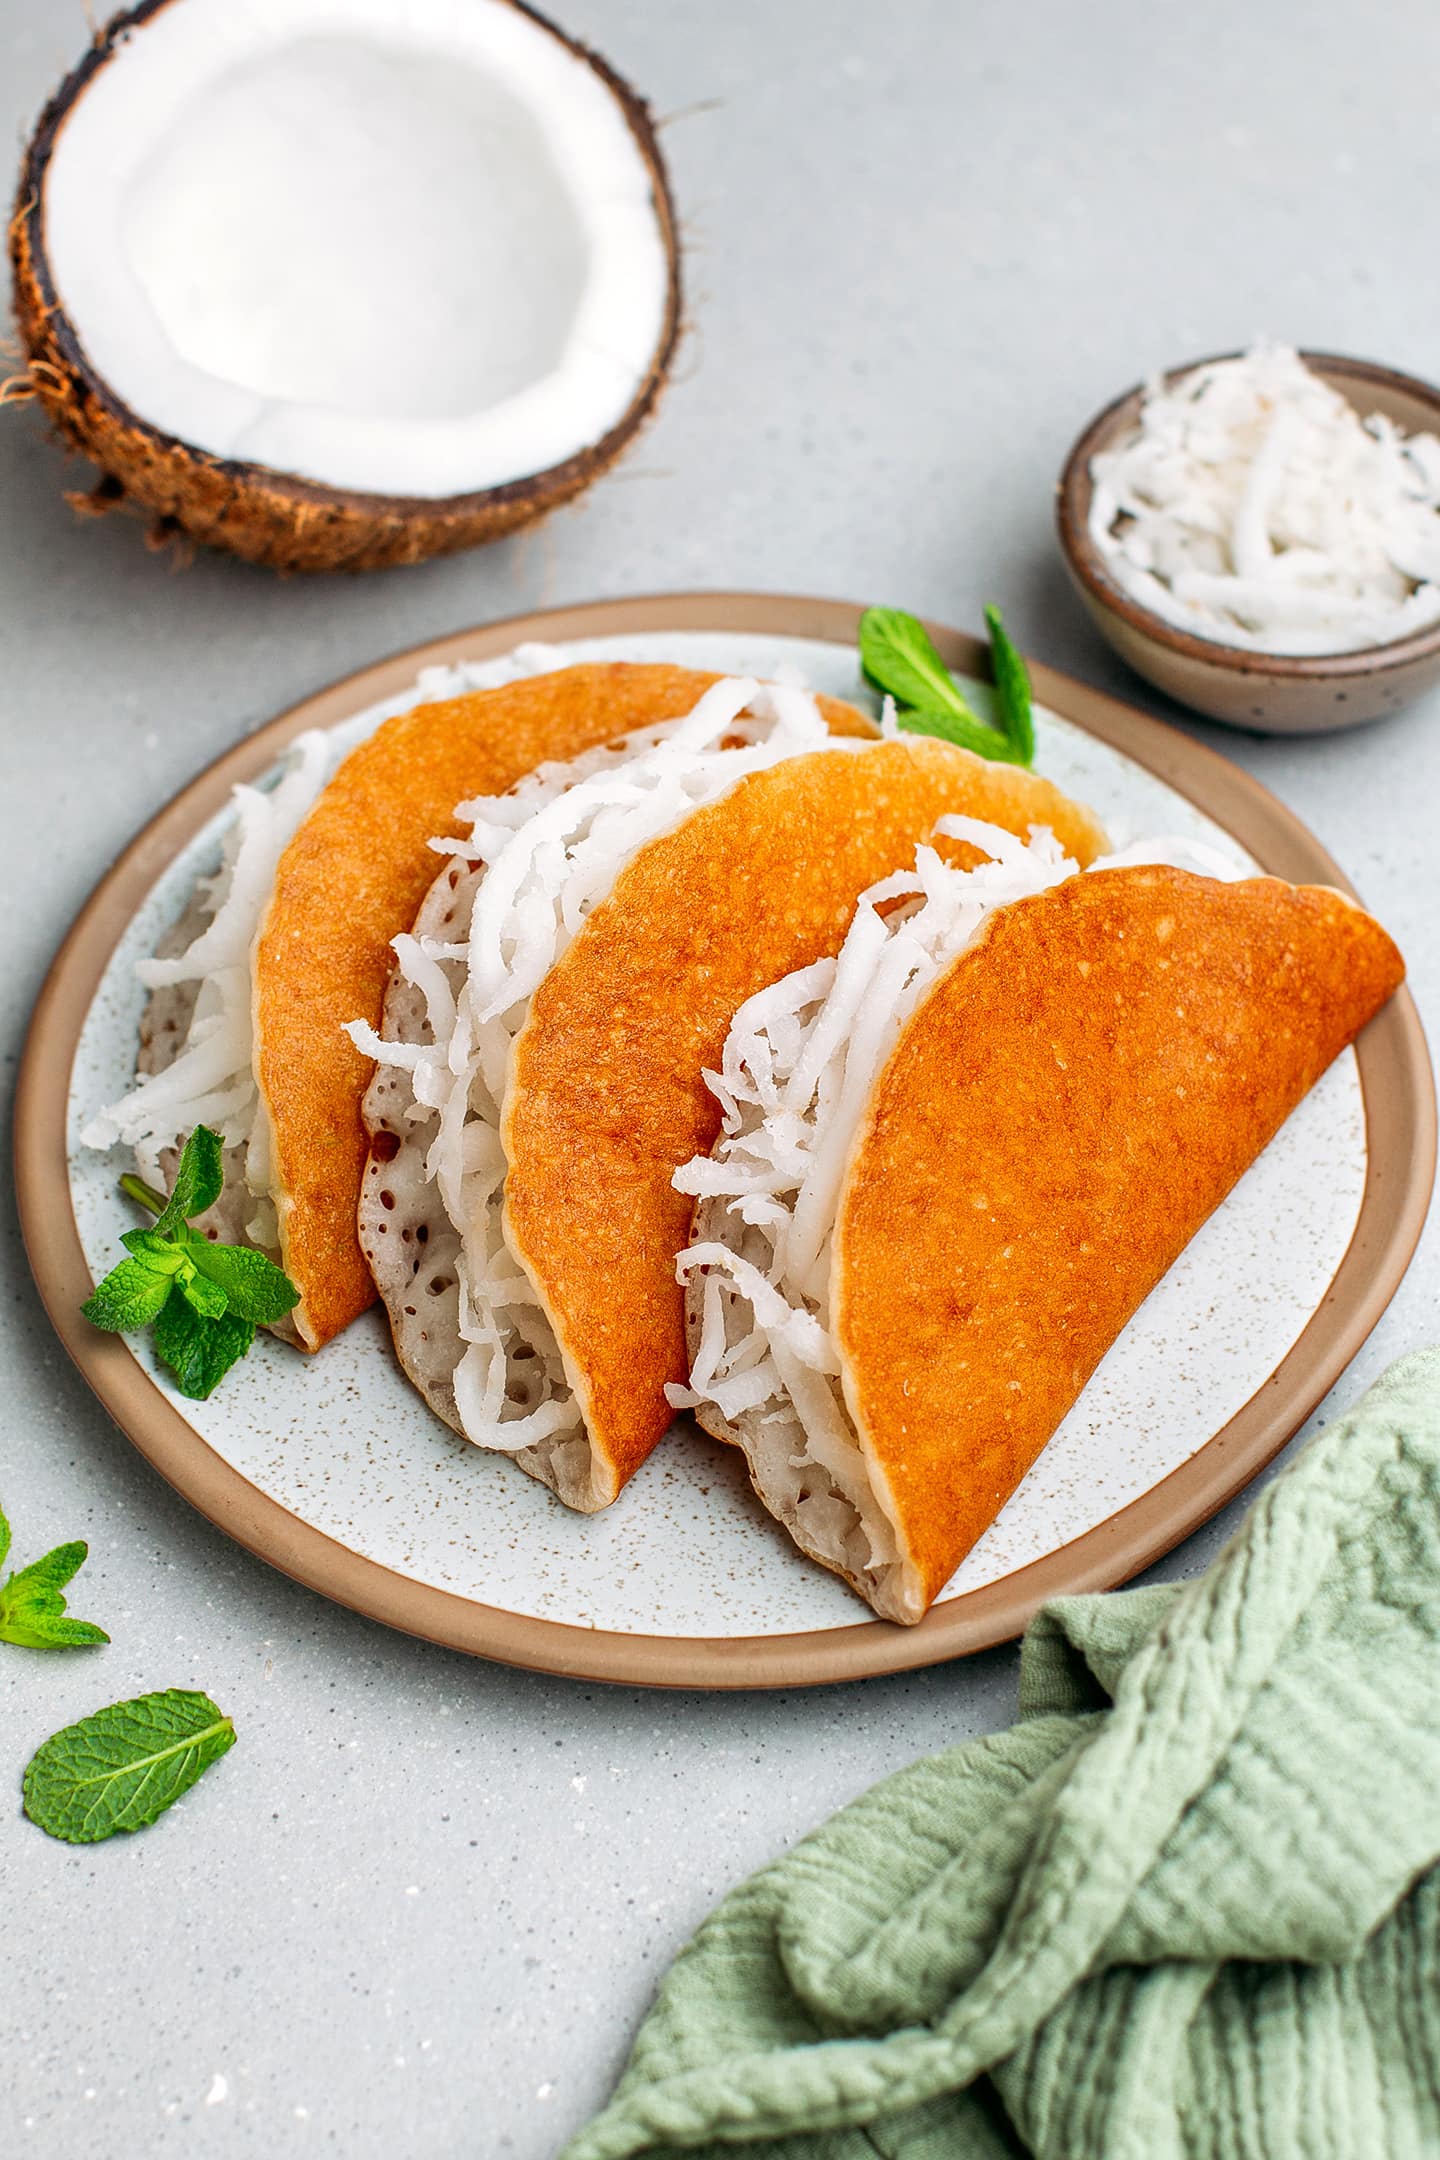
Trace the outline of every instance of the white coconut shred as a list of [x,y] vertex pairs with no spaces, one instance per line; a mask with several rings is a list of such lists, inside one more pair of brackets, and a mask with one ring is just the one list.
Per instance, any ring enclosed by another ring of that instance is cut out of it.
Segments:
[[[269,1118],[263,1116],[254,1069],[253,968],[256,939],[271,897],[280,856],[346,755],[387,721],[413,709],[554,670],[567,664],[564,649],[531,641],[496,659],[421,669],[413,688],[363,711],[331,730],[304,732],[290,745],[273,782],[235,786],[220,843],[221,862],[215,875],[198,879],[189,907],[162,942],[162,952],[135,963],[138,982],[154,993],[172,993],[184,1038],[164,1069],[142,1074],[122,1096],[94,1116],[81,1132],[82,1145],[104,1150],[122,1141],[135,1150],[142,1176],[162,1183],[161,1158],[202,1121],[220,1132],[227,1145],[245,1147],[245,1179],[253,1195],[267,1194],[270,1183]],[[274,1244],[273,1224],[263,1225],[259,1243]],[[182,932],[192,923],[200,926],[187,945]]]
[[[872,1089],[910,1014],[995,910],[1079,874],[1049,830],[1033,827],[1028,843],[980,821],[951,815],[939,821],[936,833],[974,843],[991,858],[968,870],[947,865],[931,846],[918,847],[914,869],[895,873],[864,893],[839,956],[798,971],[748,1000],[734,1018],[719,1071],[705,1076],[723,1111],[722,1133],[711,1156],[695,1158],[675,1173],[674,1186],[697,1200],[697,1238],[676,1263],[682,1282],[699,1270],[701,1324],[688,1387],[666,1390],[675,1408],[712,1405],[726,1422],[746,1420],[766,1501],[815,1555],[878,1582],[900,1565],[894,1532],[872,1489],[840,1386],[840,1361],[830,1326],[831,1237],[851,1144]],[[1245,873],[1205,844],[1166,836],[1100,859],[1090,869],[1163,861],[1225,879]]]
[[[135,967],[140,982],[153,992],[194,986],[193,1007],[181,1048],[165,1068],[139,1078],[120,1098],[99,1112],[81,1132],[84,1145],[103,1150],[121,1141],[133,1148],[145,1177],[164,1183],[159,1160],[202,1122],[219,1132],[227,1147],[245,1146],[245,1182],[257,1200],[269,1193],[269,1124],[260,1101],[253,1062],[252,951],[281,855],[329,778],[338,754],[331,736],[309,730],[294,741],[278,782],[270,789],[241,784],[233,792],[233,817],[223,837],[220,869],[197,889],[205,925],[185,950],[173,956],[143,959]],[[273,1243],[273,1224],[260,1224],[260,1242]]]
[[1241,357],[1208,364],[1167,385],[1157,377],[1147,385],[1138,428],[1126,442],[1093,458],[1089,532],[1115,579],[1132,597],[1170,623],[1203,638],[1277,655],[1326,655],[1392,642],[1440,621],[1440,441],[1434,434],[1405,435],[1379,413],[1365,418],[1288,348],[1261,342]]
[[398,969],[426,998],[429,1043],[392,1043],[357,1021],[348,1031],[367,1056],[410,1071],[416,1121],[435,1124],[425,1163],[459,1238],[459,1330],[465,1347],[453,1379],[457,1413],[466,1435],[481,1446],[510,1453],[574,1438],[583,1431],[583,1403],[535,1287],[506,1240],[503,1212],[505,1159],[500,1133],[513,1044],[527,1016],[530,998],[639,849],[754,772],[808,751],[860,751],[865,744],[831,737],[812,696],[796,688],[729,678],[711,686],[688,717],[642,731],[569,762],[542,766],[505,795],[463,803],[456,814],[469,836],[431,842],[438,851],[484,865],[465,941],[396,938]]

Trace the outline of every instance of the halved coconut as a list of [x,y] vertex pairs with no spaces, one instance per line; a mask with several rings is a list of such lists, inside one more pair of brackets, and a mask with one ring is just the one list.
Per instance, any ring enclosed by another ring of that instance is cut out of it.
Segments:
[[514,0],[148,0],[113,21],[43,113],[26,157],[10,240],[28,383],[71,442],[104,469],[99,500],[132,498],[198,539],[284,569],[364,568],[414,560],[497,537],[575,495],[616,458],[653,406],[674,349],[680,312],[678,260],[668,182],[645,106],[604,62]]

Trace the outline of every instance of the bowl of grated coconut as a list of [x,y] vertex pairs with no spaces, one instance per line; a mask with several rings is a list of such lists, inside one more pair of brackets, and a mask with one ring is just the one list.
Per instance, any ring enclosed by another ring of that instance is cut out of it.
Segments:
[[1112,403],[1087,426],[1066,461],[1056,494],[1060,547],[1083,600],[1104,637],[1137,672],[1181,703],[1228,724],[1266,733],[1322,732],[1388,717],[1440,681],[1440,388],[1368,362],[1261,342],[1247,352],[1196,362],[1153,378]]

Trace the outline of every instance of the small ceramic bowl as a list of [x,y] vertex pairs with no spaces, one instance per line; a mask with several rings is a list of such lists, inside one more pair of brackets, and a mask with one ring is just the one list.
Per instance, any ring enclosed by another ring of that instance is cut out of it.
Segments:
[[[1116,581],[1090,534],[1091,460],[1136,426],[1143,392],[1139,385],[1092,419],[1066,459],[1057,491],[1057,519],[1061,550],[1084,603],[1108,642],[1138,673],[1179,702],[1224,723],[1264,733],[1308,733],[1334,730],[1391,716],[1440,681],[1440,624],[1387,644],[1324,657],[1269,655],[1197,637],[1170,624],[1130,596]],[[1363,414],[1382,413],[1407,433],[1440,432],[1440,388],[1373,363],[1307,351],[1301,358]],[[1170,382],[1207,362],[1196,361],[1169,372]]]

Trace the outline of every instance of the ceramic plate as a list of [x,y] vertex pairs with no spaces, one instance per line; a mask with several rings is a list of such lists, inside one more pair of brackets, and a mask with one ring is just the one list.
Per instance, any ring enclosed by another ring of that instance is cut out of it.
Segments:
[[[572,1676],[704,1687],[828,1682],[933,1662],[1011,1637],[1045,1596],[1116,1585],[1169,1549],[1237,1491],[1291,1435],[1344,1368],[1392,1296],[1420,1231],[1434,1165],[1434,1096],[1422,1035],[1403,992],[1314,1090],[1124,1332],[1037,1465],[919,1629],[874,1622],[840,1582],[804,1560],[752,1497],[737,1458],[683,1422],[603,1516],[574,1516],[509,1462],[475,1451],[433,1418],[398,1372],[375,1311],[310,1361],[263,1337],[240,1374],[203,1405],[170,1390],[146,1347],[95,1333],[78,1316],[92,1279],[112,1264],[132,1213],[116,1192],[118,1160],[80,1147],[78,1127],[128,1081],[142,996],[133,973],[202,871],[213,869],[231,786],[263,775],[302,727],[334,727],[345,745],[420,699],[509,678],[529,663],[515,648],[542,639],[563,660],[623,657],[766,675],[790,670],[819,690],[857,698],[854,609],[836,602],[709,594],[606,604],[527,618],[447,639],[362,672],[270,723],[185,789],[134,842],[92,896],[59,955],[37,1009],[18,1091],[16,1176],[31,1262],[56,1327],[90,1383],[146,1457],[221,1528],[292,1576],[375,1618],[454,1647]],[[1057,675],[1037,669],[1039,766],[1102,814],[1116,843],[1161,832],[1203,836],[1251,867],[1343,886],[1337,866],[1294,818],[1240,770],[1172,730]],[[942,651],[964,673],[982,665],[971,641],[939,631]]]

